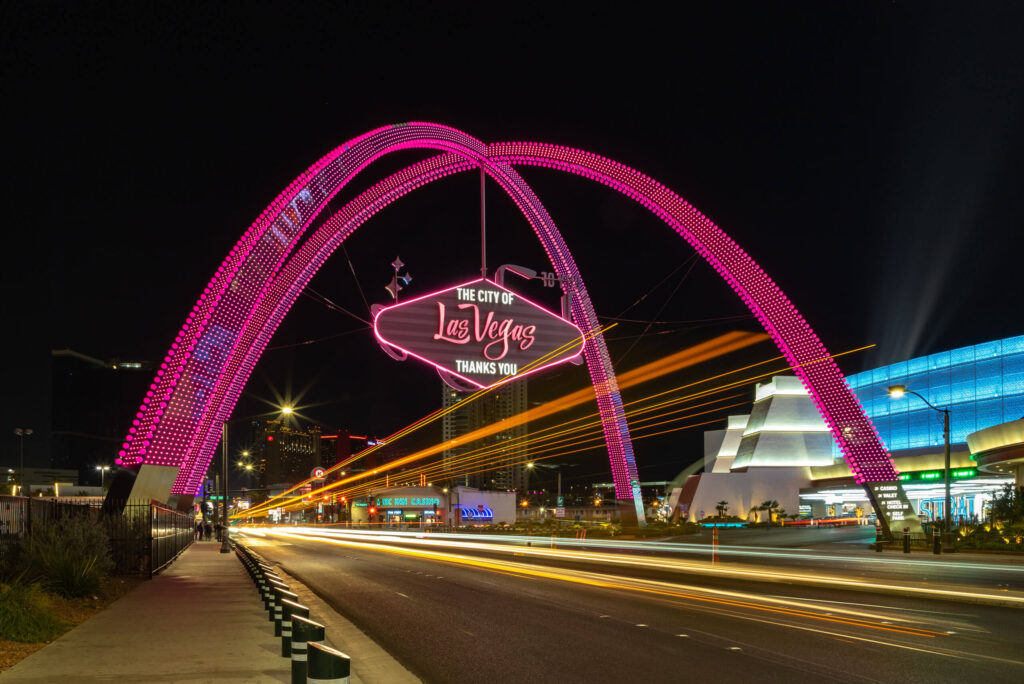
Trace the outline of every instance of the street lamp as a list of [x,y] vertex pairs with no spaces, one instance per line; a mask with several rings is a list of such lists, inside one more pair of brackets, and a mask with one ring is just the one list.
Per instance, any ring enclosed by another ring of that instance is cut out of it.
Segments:
[[33,435],[33,429],[29,428],[14,428],[14,434],[19,437],[19,456],[20,460],[19,481],[19,492],[24,496],[24,460],[23,445],[24,437]]
[[[228,429],[229,423],[256,417],[250,416],[245,418],[237,418],[233,420],[224,420],[222,424],[222,471],[221,478],[222,482],[221,489],[222,498],[221,511],[222,540],[220,553],[230,553],[231,551],[228,539],[228,464],[229,460]],[[289,406],[278,407],[282,414],[291,414],[294,410]],[[242,451],[243,455],[248,455],[248,451]]]
[[952,516],[950,484],[950,408],[940,408],[933,405],[919,393],[908,389],[903,385],[896,384],[888,387],[888,394],[893,399],[899,399],[908,394],[913,394],[923,401],[928,407],[942,414],[944,443],[944,482],[945,496],[943,522],[943,552],[952,551],[951,520]]
[[111,466],[96,466],[95,469],[101,472],[101,491],[104,487],[105,477],[105,472],[111,470]]

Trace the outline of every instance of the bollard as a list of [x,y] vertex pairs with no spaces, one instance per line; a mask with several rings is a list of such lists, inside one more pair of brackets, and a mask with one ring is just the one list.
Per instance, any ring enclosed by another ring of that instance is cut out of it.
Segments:
[[271,579],[268,583],[265,598],[265,607],[268,611],[269,615],[269,620],[273,622],[274,616],[275,596],[274,592],[276,588],[288,590],[288,585],[278,580]]
[[306,684],[307,678],[307,643],[321,643],[325,638],[325,627],[302,616],[292,615],[292,624],[291,663],[292,684]]
[[941,555],[941,537],[940,533],[936,530],[933,535],[933,554],[937,555]]
[[713,566],[717,564],[718,560],[718,547],[719,543],[718,530],[717,524],[713,527],[712,544],[712,562]]
[[274,591],[274,636],[282,636],[283,607],[282,602],[285,599],[297,602],[298,596],[292,592],[275,586]]
[[307,684],[349,684],[351,664],[349,656],[334,649],[318,643],[308,643],[307,656]]
[[879,553],[883,551],[883,546],[885,541],[885,537],[880,527],[876,527],[876,539],[874,545],[875,551]]
[[307,617],[309,616],[308,608],[294,601],[285,598],[282,602],[282,621],[281,626],[282,648],[281,657],[291,657],[292,630],[292,618],[296,616]]
[[909,528],[904,528],[903,539],[903,553],[910,554],[910,535]]

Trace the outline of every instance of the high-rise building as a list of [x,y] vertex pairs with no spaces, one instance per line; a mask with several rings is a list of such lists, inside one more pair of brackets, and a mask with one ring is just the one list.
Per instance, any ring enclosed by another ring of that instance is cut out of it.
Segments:
[[[453,446],[442,453],[445,471],[452,474],[451,480],[453,485],[459,484],[484,489],[519,491],[525,488],[527,455],[522,452],[522,444],[528,432],[528,424],[522,423],[470,443]],[[457,406],[471,394],[458,392],[444,384],[442,390],[442,406],[446,409],[456,406],[455,410],[446,413],[442,419],[442,440],[448,442],[481,428],[525,412],[528,407],[528,387],[526,378],[505,384],[464,406]],[[482,449],[486,450],[488,455],[474,456]]]
[[260,486],[272,489],[279,485],[292,485],[308,478],[313,468],[322,466],[321,427],[313,425],[304,430],[290,427],[279,420],[254,421],[252,425],[253,461],[259,478]]

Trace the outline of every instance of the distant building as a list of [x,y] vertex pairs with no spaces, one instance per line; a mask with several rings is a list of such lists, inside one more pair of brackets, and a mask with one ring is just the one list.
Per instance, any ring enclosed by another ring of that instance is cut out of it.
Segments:
[[252,444],[252,458],[261,487],[272,488],[278,485],[295,484],[308,478],[313,468],[323,466],[321,427],[313,425],[303,430],[290,427],[279,420],[254,421],[250,424]]
[[51,464],[54,468],[77,471],[75,482],[101,484],[101,475],[96,466],[113,464],[122,441],[153,377],[154,370],[151,363],[141,360],[99,359],[68,349],[52,350],[52,393]]
[[[990,500],[1004,485],[1024,476],[1024,420],[1024,335],[917,358],[849,376],[847,380],[893,458],[908,498],[923,521],[945,517],[944,465],[942,415],[911,394],[895,401],[888,393],[888,387],[897,383],[925,397],[933,406],[950,409],[951,479],[952,517],[968,520],[984,518]],[[675,512],[691,520],[713,515],[718,501],[729,502],[729,514],[744,517],[764,501],[777,500],[788,513],[806,513],[817,517],[850,515],[871,510],[864,488],[857,483],[801,380],[790,376],[777,376],[757,386],[750,416],[729,416],[726,428],[705,433],[704,472],[680,482],[669,498]]]
[[[444,451],[442,457],[445,471],[453,473],[451,483],[486,490],[519,491],[525,489],[527,478],[525,456],[518,451],[529,431],[527,423],[521,423],[469,443],[455,446]],[[525,412],[528,407],[528,380],[520,379],[501,386],[465,405],[459,406],[470,394],[458,392],[444,384],[442,391],[442,408],[447,409],[457,407],[442,417],[442,439],[446,442],[470,434],[479,429]]]

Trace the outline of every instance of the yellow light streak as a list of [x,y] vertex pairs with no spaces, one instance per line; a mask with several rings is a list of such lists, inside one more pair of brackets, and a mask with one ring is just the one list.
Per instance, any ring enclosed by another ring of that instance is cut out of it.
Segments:
[[[693,346],[618,375],[616,379],[621,390],[769,339],[767,334],[734,331]],[[445,443],[436,445],[384,465],[372,473],[362,473],[350,477],[349,481],[365,478],[431,456],[458,445],[473,442],[501,431],[563,411],[596,398],[593,386],[588,386],[553,401],[489,425]],[[388,437],[386,441],[391,442],[477,399],[490,390],[481,390],[446,410],[439,410]],[[282,503],[274,503],[311,482],[311,479],[302,482],[250,510],[248,516],[274,508],[288,505],[301,497],[295,497]],[[378,446],[360,452],[328,469],[327,473],[333,472],[377,450]],[[321,492],[335,488],[341,483],[333,483],[316,491]],[[613,324],[601,329],[602,332],[611,328]],[[558,349],[548,356],[562,353]],[[542,363],[546,358],[534,363]]]
[[[885,625],[858,617],[845,617],[815,613],[803,607],[807,605],[774,597],[768,602],[776,605],[757,604],[741,593],[718,589],[697,588],[660,581],[621,577],[593,572],[548,568],[544,569],[518,562],[481,558],[460,554],[321,536],[299,532],[273,531],[271,535],[287,538],[361,549],[475,568],[523,577],[554,580],[601,588],[628,591],[770,613],[839,624],[859,628],[896,633],[917,637],[932,638],[947,636],[941,632],[904,625]],[[593,554],[592,558],[588,552],[531,553],[528,548],[511,551],[523,555],[542,555],[550,557],[583,557],[589,562],[606,561],[609,554]],[[472,544],[472,548],[510,552],[509,548],[496,545]],[[653,559],[635,557],[632,564],[650,567]],[[790,580],[805,579],[798,575],[789,575]]]

